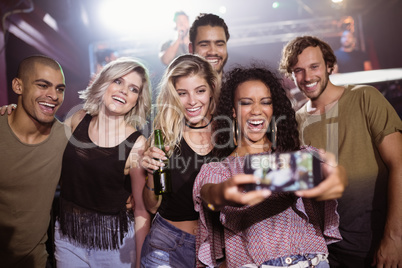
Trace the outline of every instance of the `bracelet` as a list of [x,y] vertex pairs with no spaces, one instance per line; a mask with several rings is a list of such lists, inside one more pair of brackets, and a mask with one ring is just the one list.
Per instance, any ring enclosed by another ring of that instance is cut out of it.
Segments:
[[148,190],[153,191],[154,191],[154,188],[150,188],[146,183],[145,186]]

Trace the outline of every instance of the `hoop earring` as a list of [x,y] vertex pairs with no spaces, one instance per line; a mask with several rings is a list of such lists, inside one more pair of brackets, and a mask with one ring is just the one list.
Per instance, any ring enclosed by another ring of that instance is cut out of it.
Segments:
[[277,136],[277,128],[276,124],[274,120],[272,120],[271,123],[271,144],[272,142],[271,148],[273,152],[276,148]]
[[238,132],[239,131],[237,127],[237,122],[236,118],[233,118],[232,121],[232,131],[234,144],[237,148],[238,142],[237,144]]

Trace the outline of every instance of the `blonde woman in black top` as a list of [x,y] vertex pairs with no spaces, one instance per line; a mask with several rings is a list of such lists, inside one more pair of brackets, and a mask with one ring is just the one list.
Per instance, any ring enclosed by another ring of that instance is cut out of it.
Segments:
[[[144,153],[143,166],[149,170],[147,183],[144,189],[144,201],[147,208],[151,213],[156,213],[151,229],[143,245],[141,260],[141,267],[195,267],[195,236],[198,226],[198,213],[194,209],[192,194],[193,183],[197,174],[203,163],[211,161],[211,151],[213,147],[211,139],[211,122],[220,88],[218,75],[211,65],[204,59],[199,56],[186,54],[178,57],[170,64],[165,73],[160,86],[160,90],[157,100],[157,112],[153,124],[155,129],[161,129],[165,137],[164,144],[168,146],[167,155],[155,147],[151,147]],[[152,158],[165,158],[169,158],[172,181],[172,193],[161,196],[154,195],[154,189],[152,171],[159,167],[158,162]],[[153,136],[151,136],[148,143],[152,144]]]
[[[71,128],[72,135],[64,153],[61,177],[60,216],[55,228],[55,238],[57,267],[131,267],[135,264],[139,268],[139,256],[143,241],[149,229],[150,219],[143,202],[142,191],[145,181],[145,173],[138,163],[144,149],[146,139],[137,130],[145,124],[145,119],[150,107],[150,83],[147,69],[136,60],[128,58],[120,58],[106,65],[88,88],[80,93],[80,97],[85,100],[84,107],[64,123]],[[132,211],[126,210],[126,200],[132,193],[135,203]]]

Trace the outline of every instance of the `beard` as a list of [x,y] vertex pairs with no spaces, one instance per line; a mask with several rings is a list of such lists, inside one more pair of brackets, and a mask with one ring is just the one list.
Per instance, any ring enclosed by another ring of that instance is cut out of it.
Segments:
[[219,73],[217,74],[222,74],[224,66],[226,65],[228,58],[228,54],[225,59],[222,63],[221,67],[217,70],[215,70]]
[[310,96],[312,97],[306,96],[308,97],[313,101],[317,100],[322,94],[325,90],[328,84],[329,80],[329,74],[330,73],[326,72],[324,79],[319,82],[319,86],[320,86],[318,94],[315,96]]

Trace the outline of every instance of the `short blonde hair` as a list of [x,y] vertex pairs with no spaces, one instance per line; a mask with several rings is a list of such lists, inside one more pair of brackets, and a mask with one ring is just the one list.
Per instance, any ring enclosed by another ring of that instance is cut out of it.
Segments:
[[110,84],[115,80],[129,73],[134,72],[138,73],[142,79],[142,86],[141,86],[138,98],[137,103],[124,117],[126,123],[132,125],[135,129],[143,128],[147,121],[146,120],[151,108],[151,84],[147,68],[137,60],[133,58],[122,57],[107,64],[96,77],[93,83],[84,90],[79,92],[80,98],[85,100],[84,109],[93,116],[98,114],[103,101],[103,97]]

